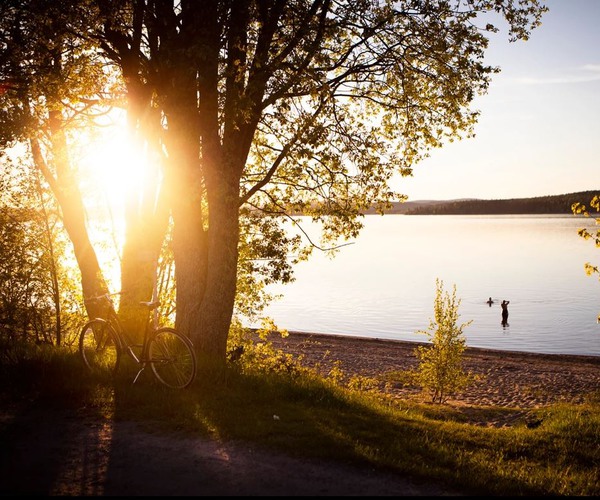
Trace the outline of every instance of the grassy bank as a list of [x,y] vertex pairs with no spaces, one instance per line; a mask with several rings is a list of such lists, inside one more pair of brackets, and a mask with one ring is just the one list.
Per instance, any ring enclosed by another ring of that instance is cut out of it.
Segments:
[[[205,436],[248,441],[297,456],[324,458],[395,471],[418,478],[427,478],[473,494],[512,495],[600,495],[600,397],[578,405],[562,404],[534,410],[511,427],[491,428],[466,422],[463,413],[450,406],[393,400],[373,390],[345,388],[306,369],[299,369],[287,357],[273,358],[250,369],[234,365],[219,369],[201,369],[193,386],[185,391],[168,390],[155,384],[148,373],[132,386],[132,373],[124,370],[116,380],[91,379],[85,371],[77,354],[69,350],[40,346],[17,348],[13,346],[0,349],[1,404],[7,409],[14,402],[28,400],[40,405],[57,405],[92,410],[101,418],[133,420],[167,431],[177,430]],[[483,421],[500,413],[520,413],[518,408],[473,407]]]

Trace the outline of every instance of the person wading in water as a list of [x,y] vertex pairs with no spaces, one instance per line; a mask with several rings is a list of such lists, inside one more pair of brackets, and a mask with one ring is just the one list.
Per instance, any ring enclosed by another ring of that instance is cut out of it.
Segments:
[[502,312],[502,320],[501,324],[505,327],[508,326],[508,318],[509,314],[508,309],[508,305],[510,301],[503,300],[501,304]]

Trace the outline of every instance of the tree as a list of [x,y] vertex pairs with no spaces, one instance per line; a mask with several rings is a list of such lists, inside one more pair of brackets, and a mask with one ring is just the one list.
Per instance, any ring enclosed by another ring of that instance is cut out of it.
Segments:
[[103,28],[97,35],[103,49],[148,98],[147,105],[162,110],[164,127],[162,139],[169,156],[165,175],[174,224],[173,244],[176,266],[178,327],[188,334],[204,353],[223,358],[234,304],[243,208],[250,207],[276,222],[296,210],[323,221],[327,238],[355,236],[361,227],[359,213],[375,203],[381,210],[394,195],[387,186],[394,171],[409,175],[414,164],[431,148],[470,132],[478,114],[468,108],[474,96],[485,91],[495,69],[482,63],[487,41],[484,32],[496,30],[491,24],[475,25],[486,11],[496,11],[509,21],[511,37],[526,39],[545,9],[535,1],[515,3],[491,1],[457,2],[435,1],[378,2],[368,1],[249,1],[227,2],[217,0],[198,2],[98,2]]
[[[282,222],[294,213],[303,213],[323,222],[323,242],[356,236],[361,229],[360,214],[374,204],[380,211],[400,196],[389,189],[388,182],[395,173],[410,175],[415,164],[432,148],[471,134],[479,112],[469,109],[475,96],[484,93],[496,69],[482,63],[488,33],[497,29],[484,15],[489,12],[507,20],[511,39],[527,39],[545,10],[537,0],[409,1],[331,0],[145,1],[75,1],[86,13],[87,26],[79,26],[82,39],[93,42],[119,69],[125,82],[132,127],[163,153],[164,199],[172,218],[177,297],[177,327],[191,338],[202,354],[224,361],[239,279],[240,250],[246,247],[253,258],[265,255],[273,260],[272,277],[290,276],[283,258],[295,240],[286,240]],[[266,228],[272,240],[261,239],[254,231]]]
[[4,157],[0,182],[0,325],[2,335],[9,340],[19,339],[60,345],[73,340],[64,337],[65,329],[69,327],[73,317],[73,297],[68,268],[68,254],[65,250],[65,242],[58,228],[57,212],[53,199],[45,195],[40,185],[39,172],[29,170],[23,164],[17,168]]
[[[590,240],[594,241],[597,248],[600,248],[600,227],[598,227],[595,232],[585,228],[580,228],[578,231],[578,235],[586,240]],[[572,205],[572,210],[574,215],[583,215],[586,217],[591,217],[590,212],[587,208],[586,205],[580,202],[577,202]],[[597,265],[593,265],[589,262],[585,262],[584,267],[585,271],[588,276],[591,276],[597,273],[600,281],[600,269]],[[600,195],[596,195],[591,198],[589,205],[590,207],[600,214]],[[595,217],[595,226],[600,226],[600,216]],[[597,319],[600,323],[600,313]]]
[[0,80],[5,82],[5,90],[0,96],[0,147],[7,148],[19,143],[27,147],[28,159],[42,175],[61,209],[62,222],[71,242],[80,272],[84,296],[98,295],[107,292],[108,288],[87,230],[85,212],[72,147],[73,135],[89,125],[98,111],[96,94],[106,85],[107,79],[97,55],[83,39],[70,34],[78,18],[73,11],[66,10],[55,2],[41,1],[16,1],[8,0],[0,5]]
[[434,305],[434,319],[430,320],[429,330],[417,332],[427,335],[431,341],[431,345],[417,347],[416,354],[420,362],[417,377],[422,387],[429,391],[433,402],[444,403],[450,395],[466,387],[469,381],[469,374],[465,372],[462,366],[462,356],[466,346],[466,341],[463,334],[464,328],[471,324],[471,320],[458,326],[460,300],[456,296],[456,286],[454,285],[452,293],[444,292],[443,281],[437,279],[436,284],[436,295]]

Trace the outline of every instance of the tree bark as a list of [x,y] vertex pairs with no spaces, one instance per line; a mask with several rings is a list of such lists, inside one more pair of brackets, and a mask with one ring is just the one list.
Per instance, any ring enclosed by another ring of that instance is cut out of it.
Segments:
[[209,223],[208,262],[206,292],[202,304],[200,329],[202,336],[198,341],[198,348],[203,352],[218,359],[225,360],[227,341],[236,295],[239,231],[238,194],[237,183],[227,181],[221,177],[218,181],[211,183],[208,196],[210,209],[209,216]]
[[198,140],[197,135],[190,131],[190,121],[184,117],[191,118],[187,113],[182,116],[175,112],[168,125],[172,128],[173,139],[169,141],[169,151],[172,152],[169,170],[166,175],[166,180],[173,220],[173,248],[175,264],[176,294],[176,328],[192,340],[198,352],[203,334],[200,328],[200,305],[205,295],[206,288],[207,256],[207,231],[205,225],[203,186],[201,182]]

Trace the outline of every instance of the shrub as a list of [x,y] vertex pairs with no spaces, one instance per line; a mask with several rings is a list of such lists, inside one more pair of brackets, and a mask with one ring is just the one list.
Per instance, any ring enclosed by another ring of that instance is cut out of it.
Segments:
[[[600,248],[600,227],[600,216],[595,217],[595,221],[597,228],[594,230],[583,228],[578,229],[579,236],[585,239],[594,241],[597,248]],[[577,202],[572,205],[572,210],[574,215],[583,215],[586,217],[591,217],[590,211],[584,204]],[[591,264],[589,261],[584,264],[585,273],[589,276],[597,274],[600,281],[600,266]],[[596,195],[591,200],[589,204],[599,215],[600,213],[600,195]],[[597,320],[600,324],[600,314],[598,314]]]
[[432,343],[426,346],[419,346],[415,352],[420,361],[417,373],[417,381],[422,388],[430,393],[432,402],[439,403],[445,402],[450,395],[464,389],[468,384],[471,376],[463,370],[462,358],[466,343],[462,330],[472,322],[470,321],[458,326],[460,299],[456,299],[456,286],[454,285],[452,293],[444,292],[443,281],[436,279],[436,295],[434,305],[434,319],[430,320],[429,330],[416,332],[426,334]]

